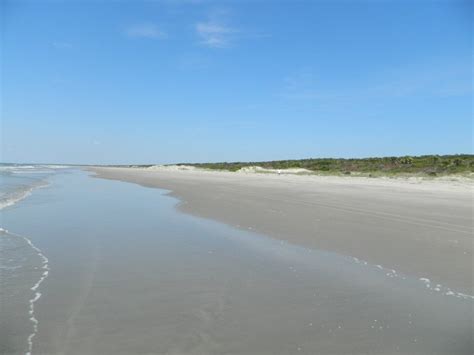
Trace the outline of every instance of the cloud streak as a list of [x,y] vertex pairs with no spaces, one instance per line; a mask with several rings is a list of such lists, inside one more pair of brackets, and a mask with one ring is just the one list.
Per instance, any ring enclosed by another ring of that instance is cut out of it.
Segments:
[[206,22],[200,22],[196,24],[196,33],[200,39],[199,43],[208,47],[215,48],[224,48],[230,46],[231,43],[234,37],[239,31],[235,29],[221,24],[216,23],[212,21],[208,21]]
[[152,23],[141,23],[143,24],[138,24],[128,27],[125,31],[126,35],[131,38],[159,39],[167,39],[167,34],[163,31],[156,25]]

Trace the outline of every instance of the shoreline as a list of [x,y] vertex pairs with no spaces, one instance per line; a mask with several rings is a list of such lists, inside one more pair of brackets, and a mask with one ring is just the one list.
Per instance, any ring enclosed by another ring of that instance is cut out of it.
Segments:
[[386,267],[420,279],[429,279],[434,284],[440,284],[466,294],[473,295],[472,183],[464,181],[408,180],[395,179],[319,176],[277,175],[207,171],[196,169],[159,169],[86,167],[100,178],[130,182],[149,187],[170,190],[168,194],[180,200],[176,208],[185,213],[225,223],[234,227],[259,233],[305,247],[329,251],[348,256]]

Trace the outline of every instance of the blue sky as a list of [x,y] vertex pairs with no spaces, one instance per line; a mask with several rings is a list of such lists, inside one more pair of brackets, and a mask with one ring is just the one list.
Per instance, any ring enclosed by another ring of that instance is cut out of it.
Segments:
[[469,1],[245,1],[168,0],[128,1],[7,1],[2,2],[2,161],[17,162],[100,163],[155,163],[283,159],[315,157],[349,157],[465,153],[472,153],[472,6]]

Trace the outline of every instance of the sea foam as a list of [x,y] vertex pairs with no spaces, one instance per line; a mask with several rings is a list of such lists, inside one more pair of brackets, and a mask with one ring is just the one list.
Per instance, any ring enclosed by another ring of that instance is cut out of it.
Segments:
[[42,283],[45,281],[49,274],[50,270],[49,264],[49,260],[44,254],[41,249],[36,246],[29,238],[8,232],[5,228],[0,228],[0,233],[4,234],[8,234],[10,236],[18,238],[23,239],[30,248],[37,254],[41,261],[41,269],[42,271],[38,280],[31,286],[30,290],[34,292],[28,302],[28,307],[29,319],[32,324],[32,330],[27,339],[28,350],[25,354],[30,355],[33,348],[33,340],[38,332],[39,325],[39,321],[36,317],[35,312],[35,303],[41,298],[42,294],[39,290]]
[[49,186],[49,183],[45,181],[40,181],[24,188],[18,189],[10,193],[8,193],[0,197],[0,210],[12,206],[31,195],[31,194],[35,189],[42,188]]
[[[437,283],[437,284],[432,283],[430,279],[425,277],[423,277],[418,279],[429,291],[434,292],[438,292],[446,296],[452,296],[461,299],[470,300],[474,300],[474,295],[471,295],[460,292],[455,291],[450,288]],[[380,270],[385,273],[386,276],[392,278],[397,278],[406,279],[407,277],[393,269],[386,268],[381,265],[375,265],[371,264],[366,261],[354,257],[353,260],[355,263],[360,264],[366,266],[373,267]]]

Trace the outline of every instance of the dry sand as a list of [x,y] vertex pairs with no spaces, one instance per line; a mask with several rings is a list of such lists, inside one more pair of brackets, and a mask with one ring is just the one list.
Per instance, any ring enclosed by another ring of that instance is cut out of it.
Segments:
[[180,199],[179,210],[190,214],[223,222],[236,227],[253,231],[303,246],[334,252],[364,260],[370,263],[383,266],[414,277],[430,279],[433,284],[437,283],[473,296],[473,282],[472,183],[468,181],[366,178],[346,177],[330,177],[218,172],[195,169],[161,168],[146,169],[136,168],[110,168],[96,167],[91,169],[98,177],[131,182],[145,186],[171,190],[170,194]]

